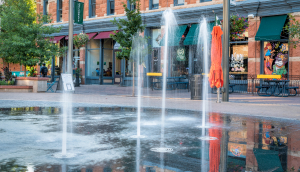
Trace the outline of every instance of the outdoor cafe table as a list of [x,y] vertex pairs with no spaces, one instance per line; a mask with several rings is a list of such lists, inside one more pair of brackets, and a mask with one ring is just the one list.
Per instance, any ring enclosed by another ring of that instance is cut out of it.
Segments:
[[[268,83],[269,87],[271,90],[271,95],[278,96],[286,97],[288,96],[288,92],[285,96],[286,84],[290,82],[289,80],[265,80],[264,82]],[[276,90],[278,90],[278,91],[276,94]]]

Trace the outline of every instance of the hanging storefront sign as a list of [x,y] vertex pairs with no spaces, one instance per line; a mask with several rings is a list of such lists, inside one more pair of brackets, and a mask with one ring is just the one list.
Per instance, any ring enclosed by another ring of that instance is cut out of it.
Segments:
[[183,48],[178,48],[177,51],[177,59],[176,57],[177,61],[185,61],[186,60],[185,53],[185,49]]
[[74,23],[81,24],[83,24],[83,17],[84,3],[76,1],[74,3]]

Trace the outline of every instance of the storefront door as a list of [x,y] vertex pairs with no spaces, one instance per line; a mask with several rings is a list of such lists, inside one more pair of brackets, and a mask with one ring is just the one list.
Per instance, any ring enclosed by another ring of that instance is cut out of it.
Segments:
[[114,57],[115,61],[114,66],[114,84],[120,84],[121,80],[121,60],[117,58],[116,53],[117,52],[119,51],[115,50],[114,53]]

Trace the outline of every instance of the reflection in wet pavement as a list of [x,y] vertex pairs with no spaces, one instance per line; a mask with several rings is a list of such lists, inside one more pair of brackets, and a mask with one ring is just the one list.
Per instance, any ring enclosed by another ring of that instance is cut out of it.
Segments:
[[[72,128],[68,128],[67,150],[77,156],[67,159],[56,158],[55,154],[61,152],[61,133],[62,129],[61,122],[61,108],[28,107],[27,108],[2,108],[0,114],[0,171],[59,172],[71,171],[98,172],[132,172],[136,171],[147,172],[158,172],[162,171],[175,172],[187,172],[208,171],[214,172],[224,168],[229,172],[236,171],[270,171],[278,172],[298,170],[300,166],[300,147],[299,122],[286,120],[217,114],[215,113],[209,114],[206,123],[211,128],[203,128],[199,127],[202,121],[201,113],[193,111],[167,110],[165,122],[165,146],[174,150],[170,152],[160,153],[150,150],[160,146],[160,126],[161,112],[156,109],[142,109],[141,118],[141,133],[146,138],[132,138],[131,136],[136,134],[136,109],[132,108],[114,107],[107,108],[85,107],[74,108],[73,123]],[[201,136],[204,129],[205,136]],[[205,138],[215,138],[213,139],[200,139]]]

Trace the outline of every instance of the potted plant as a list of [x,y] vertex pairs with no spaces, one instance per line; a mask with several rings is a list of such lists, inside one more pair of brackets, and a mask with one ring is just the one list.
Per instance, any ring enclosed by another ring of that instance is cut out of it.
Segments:
[[[4,80],[1,80],[0,85],[15,85],[15,78],[12,74],[12,73],[9,69],[8,67],[3,67],[2,69],[4,72]],[[2,77],[2,72],[1,75]]]
[[89,37],[88,35],[84,33],[81,33],[75,36],[74,37],[73,44],[74,42],[75,47],[79,48],[83,46],[89,41]]
[[[73,83],[74,81],[75,87],[79,87],[81,82],[81,76],[82,78],[81,74],[82,70],[81,68],[76,68],[75,71],[75,75],[73,76],[74,80]],[[77,80],[78,77],[78,83],[76,82]]]
[[248,19],[246,17],[237,15],[232,15],[230,18],[230,39],[233,40],[238,39],[242,39],[240,38],[245,36],[246,35],[242,35],[246,30],[249,26]]
[[33,67],[27,67],[27,69],[29,72],[28,77],[37,77],[37,72],[35,68]]

